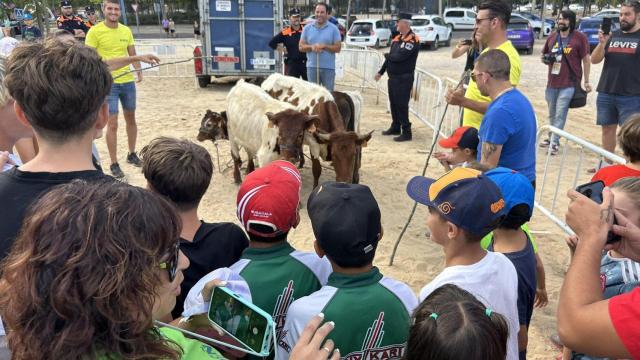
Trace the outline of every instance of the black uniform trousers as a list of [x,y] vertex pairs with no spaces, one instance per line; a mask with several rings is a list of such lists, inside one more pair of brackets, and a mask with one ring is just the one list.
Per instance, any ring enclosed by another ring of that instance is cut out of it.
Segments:
[[296,62],[292,61],[288,63],[287,64],[287,73],[286,75],[298,78],[301,78],[306,81],[307,80],[307,76],[306,63],[302,62]]
[[411,129],[411,124],[409,121],[409,101],[414,78],[413,73],[405,73],[407,74],[389,75],[388,82],[388,87],[389,97],[392,119],[392,129],[397,130],[403,129],[402,130],[407,131]]

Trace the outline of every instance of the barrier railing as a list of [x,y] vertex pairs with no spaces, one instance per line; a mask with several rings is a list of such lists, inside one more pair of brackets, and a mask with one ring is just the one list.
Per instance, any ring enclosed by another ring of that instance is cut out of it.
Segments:
[[[364,48],[343,48],[338,56],[343,68],[343,81],[337,82],[341,85],[353,86],[363,89],[375,89],[377,93],[376,103],[379,103],[380,92],[388,97],[387,80],[386,74],[377,82],[374,78],[384,61],[384,57],[380,52]],[[435,132],[444,110],[444,94],[445,82],[438,77],[422,69],[416,68],[414,76],[414,82],[409,105],[410,112]],[[456,127],[457,116],[448,114],[441,129],[441,135],[448,136]]]
[[[142,64],[142,68],[145,69],[144,75],[148,77],[175,78],[183,78],[181,77],[195,78],[195,72],[193,58],[194,45],[189,43],[182,44],[178,42],[169,44],[144,42],[142,41],[136,41],[136,52],[139,54],[154,54],[159,57],[164,66],[146,69],[149,66]],[[180,63],[173,64],[175,61]],[[184,60],[192,59],[187,61]]]
[[[536,162],[537,184],[535,207],[564,231],[568,234],[573,234],[573,232],[564,221],[564,217],[568,204],[568,199],[565,195],[567,189],[574,188],[579,184],[589,182],[593,174],[587,173],[585,163],[591,164],[587,167],[597,167],[602,158],[614,163],[625,164],[626,160],[619,156],[609,152],[587,141],[569,133],[549,125],[538,128],[536,144],[539,157]],[[560,150],[557,155],[552,155],[550,148],[540,149],[539,145],[542,139],[546,139],[549,133],[557,135],[560,139]]]

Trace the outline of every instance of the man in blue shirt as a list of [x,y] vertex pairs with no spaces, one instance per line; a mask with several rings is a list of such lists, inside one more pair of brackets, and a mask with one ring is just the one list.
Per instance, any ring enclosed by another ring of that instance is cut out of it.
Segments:
[[536,118],[532,105],[526,97],[510,83],[510,62],[508,57],[503,51],[493,49],[483,53],[478,59],[471,76],[477,84],[482,95],[491,97],[491,102],[483,118],[479,131],[478,161],[491,168],[499,166],[515,170],[527,177],[535,188],[535,156]]
[[327,3],[318,3],[315,8],[315,14],[316,18],[315,22],[311,25],[304,27],[299,44],[299,51],[307,53],[307,75],[308,81],[322,85],[330,91],[334,91],[335,77],[335,54],[340,52],[341,44],[341,39],[339,31],[337,27],[328,21]]

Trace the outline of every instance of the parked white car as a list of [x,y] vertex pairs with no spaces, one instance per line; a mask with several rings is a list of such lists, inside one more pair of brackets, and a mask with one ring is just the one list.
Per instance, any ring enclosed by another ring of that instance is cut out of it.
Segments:
[[420,43],[422,46],[424,44],[430,46],[431,50],[436,50],[441,43],[445,46],[450,46],[452,35],[452,29],[444,21],[444,19],[437,15],[414,15],[412,18],[412,24],[411,28],[415,34],[419,37]]
[[511,18],[523,19],[529,22],[533,30],[537,35],[542,29],[542,35],[547,36],[551,33],[552,29],[549,23],[545,22],[543,27],[543,21],[538,17],[529,13],[512,13]]
[[569,10],[570,10],[577,13],[577,12],[581,12],[584,10],[584,6],[582,4],[576,3],[574,4],[570,4],[569,6]]
[[476,12],[470,9],[462,8],[448,8],[443,12],[444,21],[452,30],[467,29],[472,29],[474,28],[477,15]]
[[620,15],[620,9],[605,9],[607,10],[603,10],[591,16],[596,17],[619,17]]
[[354,46],[371,46],[377,48],[384,46],[389,46],[391,41],[391,31],[385,26],[383,21],[371,19],[372,20],[358,20],[353,23],[346,36],[346,44]]

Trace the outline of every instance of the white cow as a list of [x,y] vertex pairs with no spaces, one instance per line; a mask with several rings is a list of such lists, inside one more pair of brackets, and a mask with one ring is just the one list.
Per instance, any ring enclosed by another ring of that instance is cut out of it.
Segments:
[[315,124],[317,117],[294,110],[294,106],[288,103],[273,99],[259,87],[240,80],[228,93],[226,117],[231,153],[234,163],[234,179],[236,183],[241,183],[240,170],[240,147],[244,148],[248,156],[247,174],[254,170],[253,158],[255,155],[259,168],[278,158],[293,162],[299,161],[304,133],[315,131]]

